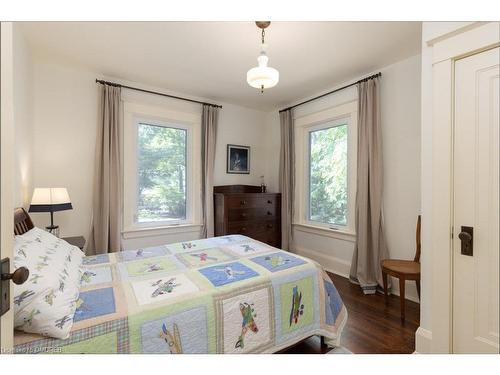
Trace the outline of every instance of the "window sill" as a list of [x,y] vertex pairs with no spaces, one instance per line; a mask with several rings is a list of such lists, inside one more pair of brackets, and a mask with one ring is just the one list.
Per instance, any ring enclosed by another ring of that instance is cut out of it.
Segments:
[[155,227],[136,227],[128,228],[122,231],[122,235],[123,239],[140,238],[142,237],[157,236],[182,233],[188,233],[199,232],[203,224],[182,224],[180,225],[175,225]]
[[323,227],[300,223],[296,223],[292,226],[298,231],[332,238],[351,242],[355,242],[356,238],[356,234],[353,232],[343,230],[333,229]]

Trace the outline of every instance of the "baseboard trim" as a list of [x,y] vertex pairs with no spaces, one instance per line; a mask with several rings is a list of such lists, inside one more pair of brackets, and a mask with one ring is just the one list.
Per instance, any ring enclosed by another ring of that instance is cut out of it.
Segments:
[[348,278],[350,270],[350,262],[312,250],[300,247],[296,247],[295,252],[299,255],[301,255],[311,259],[319,263],[326,271]]
[[426,329],[421,327],[419,327],[416,332],[415,337],[415,353],[418,354],[425,354],[432,353],[432,331]]
[[[407,284],[406,288],[405,299],[416,303],[420,303],[420,300],[418,296],[416,291],[416,287],[414,288],[409,289]],[[399,291],[399,287],[394,289],[394,285],[397,285],[397,279],[393,278],[393,288],[391,288],[391,294],[395,295],[399,297],[400,295]],[[411,281],[407,281],[407,283],[409,282]],[[414,283],[413,281],[410,282]]]
[[[295,247],[294,251],[299,255],[301,255],[316,261],[327,271],[344,277],[349,278],[351,262],[336,257],[330,256],[320,252],[314,250],[301,247]],[[416,288],[407,289],[406,292],[405,299],[418,303],[420,303],[419,299],[416,293]],[[399,297],[399,288],[391,288],[390,293],[395,295]]]

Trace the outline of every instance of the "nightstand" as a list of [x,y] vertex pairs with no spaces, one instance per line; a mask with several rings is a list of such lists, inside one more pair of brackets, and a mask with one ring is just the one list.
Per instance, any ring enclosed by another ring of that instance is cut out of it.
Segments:
[[68,237],[60,238],[63,240],[74,246],[75,246],[83,250],[84,247],[86,242],[85,238],[82,236],[75,236],[73,237]]

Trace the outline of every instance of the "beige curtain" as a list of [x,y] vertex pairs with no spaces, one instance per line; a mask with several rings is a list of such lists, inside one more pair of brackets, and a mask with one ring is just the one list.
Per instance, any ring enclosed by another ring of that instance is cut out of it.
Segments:
[[217,126],[218,122],[219,108],[211,105],[203,105],[202,118],[202,212],[203,224],[201,233],[203,238],[214,237],[214,212],[213,181],[216,143]]
[[293,246],[292,224],[294,213],[294,200],[295,178],[295,161],[294,138],[294,127],[293,123],[292,110],[287,110],[280,113],[281,138],[280,161],[279,186],[281,194],[282,232],[282,248],[286,250],[292,250]]
[[382,285],[382,278],[379,260],[388,258],[388,253],[383,226],[382,200],[383,180],[382,157],[382,136],[380,120],[379,78],[375,78],[358,83],[358,139],[357,162],[357,188],[355,212],[356,242],[350,272],[350,277],[353,281],[358,282],[365,294],[372,294],[376,292],[377,285]]
[[101,85],[101,91],[100,106],[95,153],[95,171],[93,191],[93,211],[89,242],[86,251],[87,255],[121,251],[121,193],[122,189],[121,185],[122,179],[121,172],[120,151],[122,131],[121,125],[122,121],[121,116],[121,88],[108,85]]

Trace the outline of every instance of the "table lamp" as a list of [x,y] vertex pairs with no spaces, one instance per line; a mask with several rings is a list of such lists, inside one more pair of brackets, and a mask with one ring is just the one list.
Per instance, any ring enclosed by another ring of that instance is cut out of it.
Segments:
[[54,225],[53,216],[54,212],[73,209],[68,192],[66,188],[35,188],[34,191],[29,209],[29,212],[50,212],[51,222],[50,226],[45,227],[47,231],[59,237],[59,226]]

